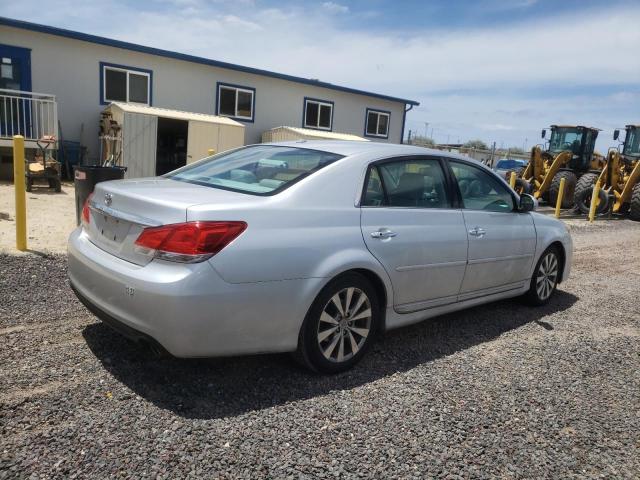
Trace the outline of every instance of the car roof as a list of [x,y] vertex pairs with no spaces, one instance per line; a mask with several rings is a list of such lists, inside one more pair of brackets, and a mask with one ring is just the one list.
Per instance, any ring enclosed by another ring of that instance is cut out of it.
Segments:
[[377,157],[386,157],[416,155],[429,155],[445,157],[480,163],[466,156],[446,151],[411,145],[361,141],[329,140],[298,140],[294,141],[264,143],[259,145],[285,146],[296,148],[304,148],[323,151],[345,156],[351,156],[363,154],[370,154]]

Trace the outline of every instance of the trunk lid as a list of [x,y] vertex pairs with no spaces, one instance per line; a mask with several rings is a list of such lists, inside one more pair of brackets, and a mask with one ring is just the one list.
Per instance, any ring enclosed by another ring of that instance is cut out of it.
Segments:
[[103,250],[115,256],[139,265],[145,265],[153,259],[152,254],[135,247],[135,241],[145,227],[185,222],[187,218],[187,208],[197,205],[229,202],[234,196],[237,200],[238,193],[162,178],[147,178],[143,179],[121,180],[97,183],[90,205],[90,223],[87,231],[90,241]]

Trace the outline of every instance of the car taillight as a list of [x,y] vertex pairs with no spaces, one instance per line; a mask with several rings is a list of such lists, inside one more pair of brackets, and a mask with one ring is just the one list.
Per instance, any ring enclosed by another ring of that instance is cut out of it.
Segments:
[[90,222],[90,213],[89,204],[91,199],[93,195],[93,193],[91,193],[87,198],[84,203],[81,216],[83,225],[88,226]]
[[155,257],[180,262],[193,263],[203,261],[219,252],[241,234],[247,227],[246,222],[236,221],[196,221],[184,223],[145,228],[134,243],[139,247],[155,251]]

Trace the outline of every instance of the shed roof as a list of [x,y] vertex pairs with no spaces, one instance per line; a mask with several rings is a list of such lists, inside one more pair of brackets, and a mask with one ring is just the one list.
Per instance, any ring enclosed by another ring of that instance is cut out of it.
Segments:
[[226,117],[192,112],[188,112],[148,106],[117,102],[114,102],[105,108],[105,110],[111,109],[115,107],[125,112],[145,114],[165,118],[169,118],[188,121],[192,120],[210,123],[223,124],[241,127],[245,126],[241,123]]
[[3,25],[84,41],[119,48],[201,64],[232,70],[304,84],[391,101],[403,103],[409,105],[418,106],[419,102],[412,100],[400,98],[332,84],[327,82],[264,70],[205,58],[156,48],[79,32],[0,16],[0,25]]
[[305,137],[310,137],[316,139],[342,140],[363,141],[369,142],[369,140],[359,136],[351,134],[328,131],[311,129],[298,127],[284,126],[280,126],[269,130],[273,132],[280,130],[288,130]]

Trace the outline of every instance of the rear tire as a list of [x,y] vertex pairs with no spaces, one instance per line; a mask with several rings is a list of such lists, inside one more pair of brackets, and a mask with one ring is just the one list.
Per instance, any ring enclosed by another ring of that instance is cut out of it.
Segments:
[[558,247],[552,246],[544,251],[537,263],[530,281],[530,288],[523,297],[526,303],[533,306],[540,306],[548,303],[556,289],[559,278],[560,270],[560,257]]
[[640,221],[640,182],[633,187],[629,209],[629,218],[636,221]]
[[301,329],[296,357],[299,362],[312,371],[324,373],[337,373],[350,369],[362,358],[370,347],[381,321],[380,305],[374,287],[366,278],[357,273],[347,273],[331,281],[319,294],[308,311]]
[[[580,177],[576,185],[574,197],[575,206],[582,214],[589,214],[593,190],[593,188],[599,175],[594,173],[586,173]],[[596,214],[598,215],[606,212],[608,205],[608,197],[605,191],[601,189],[599,192],[599,203],[596,208]]]
[[551,206],[555,206],[558,198],[561,179],[565,177],[565,184],[561,206],[561,208],[566,209],[571,208],[574,204],[574,194],[576,189],[577,177],[572,171],[560,171],[554,176],[548,191],[548,202]]

